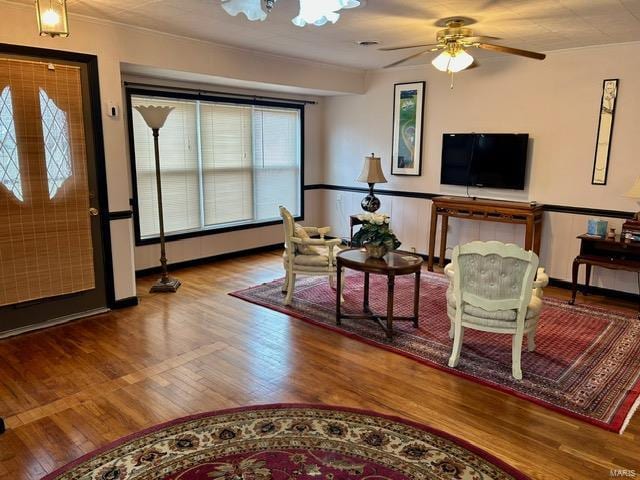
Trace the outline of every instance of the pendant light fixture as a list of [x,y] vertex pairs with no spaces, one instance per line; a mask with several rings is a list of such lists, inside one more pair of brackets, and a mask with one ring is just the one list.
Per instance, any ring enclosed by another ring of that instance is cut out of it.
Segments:
[[[299,0],[299,15],[292,19],[295,26],[303,27],[308,24],[312,24],[318,26],[322,26],[329,22],[336,23],[340,17],[339,10],[357,7],[361,5],[361,0]],[[278,0],[221,0],[223,9],[230,15],[235,16],[242,12],[250,21],[264,21]]]
[[66,0],[36,0],[36,10],[39,32],[41,36],[62,37],[68,37],[69,33]]

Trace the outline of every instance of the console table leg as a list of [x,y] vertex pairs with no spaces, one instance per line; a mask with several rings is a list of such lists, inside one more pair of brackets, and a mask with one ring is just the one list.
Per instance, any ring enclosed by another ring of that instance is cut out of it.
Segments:
[[432,203],[432,207],[430,223],[429,239],[428,252],[428,263],[427,265],[428,271],[433,271],[434,258],[435,252],[435,247],[437,224],[437,218],[438,214],[436,205]]
[[569,303],[572,305],[575,303],[576,293],[577,293],[578,275],[579,270],[580,262],[576,260],[574,260],[572,268],[572,297]]
[[585,274],[585,289],[583,293],[586,295],[586,294],[590,293],[590,283],[591,277],[592,265],[587,263],[585,266],[586,271]]
[[448,227],[448,223],[449,217],[445,213],[442,217],[441,234],[440,245],[439,262],[439,266],[442,268],[445,264],[445,260],[447,241]]
[[395,274],[391,273],[388,276],[388,289],[387,302],[386,335],[387,339],[392,340],[393,336],[393,322],[394,300]]
[[342,292],[343,272],[343,268],[339,257],[337,261],[336,274],[336,325],[341,325],[341,296]]
[[370,311],[369,304],[369,279],[370,281],[369,275],[371,275],[367,272],[365,272],[364,277],[364,288],[363,305],[363,309],[366,313]]
[[413,324],[414,328],[419,328],[419,312],[420,290],[420,278],[421,272],[419,271],[415,273],[414,294],[414,320]]

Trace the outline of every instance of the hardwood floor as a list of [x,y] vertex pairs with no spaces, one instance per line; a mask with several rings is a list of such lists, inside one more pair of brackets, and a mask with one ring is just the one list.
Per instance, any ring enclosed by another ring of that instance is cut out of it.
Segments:
[[[79,456],[123,436],[167,420],[198,412],[252,404],[287,402],[324,403],[358,407],[399,415],[446,431],[479,446],[536,479],[609,479],[609,469],[635,470],[640,476],[640,411],[635,416],[623,436],[608,432],[508,395],[428,367],[411,360],[226,295],[230,292],[282,276],[280,257],[274,252],[235,259],[174,272],[184,283],[177,294],[148,294],[148,290],[155,277],[139,280],[140,305],[37,332],[0,341],[0,416],[5,417],[9,430],[0,437],[0,479],[36,479]],[[579,300],[635,310],[635,306],[594,297]],[[569,298],[566,291],[548,288],[545,293]]]

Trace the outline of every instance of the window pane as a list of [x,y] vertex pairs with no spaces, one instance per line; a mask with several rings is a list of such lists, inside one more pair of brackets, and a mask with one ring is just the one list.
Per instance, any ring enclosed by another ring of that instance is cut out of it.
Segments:
[[11,90],[9,86],[5,86],[0,95],[0,184],[4,185],[19,201],[23,201],[23,197],[20,170],[20,163],[16,139],[12,98]]
[[[161,170],[164,220],[166,234],[201,228],[200,211],[200,197],[197,137],[197,106],[195,101],[179,100],[151,97],[132,96],[132,105],[174,106],[159,134],[159,146]],[[131,114],[133,122],[138,198],[138,209],[141,237],[157,236],[159,232],[155,170],[155,156],[152,132],[138,111],[133,109]]]
[[251,106],[230,105],[201,102],[200,113],[204,201],[204,225],[212,225],[253,220],[253,176],[252,167]]
[[290,109],[254,107],[254,140],[255,150],[254,161],[255,173],[256,219],[262,220],[279,218],[278,205],[284,205],[295,215],[300,215],[300,111]]

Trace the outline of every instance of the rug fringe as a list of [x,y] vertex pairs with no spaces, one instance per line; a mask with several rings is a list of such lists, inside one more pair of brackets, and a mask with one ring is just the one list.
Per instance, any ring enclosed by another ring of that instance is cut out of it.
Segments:
[[640,397],[638,397],[635,401],[628,413],[623,423],[619,432],[620,435],[622,435],[630,422],[631,419],[635,412],[640,406]]

